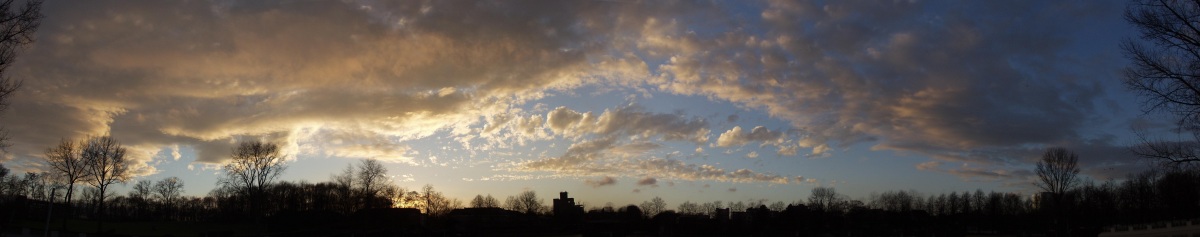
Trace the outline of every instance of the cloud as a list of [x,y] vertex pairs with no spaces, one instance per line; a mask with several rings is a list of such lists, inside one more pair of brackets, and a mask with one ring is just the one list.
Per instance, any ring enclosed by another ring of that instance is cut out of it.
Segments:
[[[512,171],[527,172],[548,172],[556,176],[583,177],[605,176],[636,177],[660,176],[664,178],[684,180],[713,180],[729,182],[762,182],[786,184],[790,180],[785,175],[761,173],[746,169],[731,171],[709,165],[688,164],[674,159],[657,158],[650,152],[664,147],[662,142],[685,142],[699,145],[707,142],[709,133],[708,122],[699,118],[690,118],[680,114],[651,113],[635,103],[625,106],[608,109],[596,117],[590,112],[580,112],[564,107],[557,107],[546,114],[546,125],[558,136],[577,140],[561,155],[524,161],[507,168]],[[755,138],[765,135],[775,136],[782,133],[759,130]],[[647,180],[643,178],[640,182],[657,182],[657,178]],[[702,148],[697,148],[696,153],[704,152]],[[672,157],[675,151],[666,155]]]
[[[778,148],[777,154],[784,156],[792,156],[797,155],[799,146],[793,141],[793,137],[781,131],[772,131],[762,126],[757,126],[748,132],[743,130],[740,126],[736,126],[731,129],[719,135],[715,145],[717,147],[726,147],[743,146],[753,142],[757,142],[764,146],[770,145]],[[808,156],[823,156],[827,150],[827,146],[822,147],[823,143],[813,148],[813,152]],[[758,157],[756,152],[754,156],[749,158]]]
[[606,139],[592,140],[574,144],[570,146],[562,156],[525,162],[516,167],[517,170],[538,170],[564,172],[590,176],[591,173],[610,172],[611,168],[592,165],[594,160],[599,160],[603,158],[602,152],[612,148],[617,140],[614,138],[604,138]]
[[777,131],[772,131],[762,126],[754,127],[750,132],[744,132],[740,126],[735,126],[734,128],[719,135],[716,145],[718,147],[724,147],[741,146],[751,142],[759,142],[775,144],[781,143],[785,137],[784,133]]
[[[663,179],[788,183],[789,176],[655,158],[650,154],[673,142],[709,144],[712,123],[681,113],[658,113],[634,104],[586,113],[565,106],[524,111],[518,107],[587,85],[706,98],[787,121],[791,128],[771,130],[760,125],[747,131],[738,125],[716,136],[715,146],[731,147],[757,143],[777,146],[779,155],[827,156],[863,142],[875,149],[927,156],[939,162],[972,163],[971,169],[956,169],[957,175],[1016,178],[1041,147],[1053,145],[1076,147],[1083,153],[1113,150],[1120,143],[1083,130],[1103,122],[1093,104],[1108,95],[1102,81],[1086,79],[1112,77],[1103,70],[1085,70],[1082,65],[1108,67],[1121,62],[1087,61],[1095,55],[1064,53],[1079,44],[1068,37],[1099,16],[1119,14],[1120,4],[1097,4],[1086,9],[1055,2],[1014,3],[1020,6],[994,7],[995,3],[932,5],[937,3],[903,1],[886,3],[769,1],[755,14],[729,14],[720,2],[511,2],[488,4],[468,1],[340,2],[281,3],[272,1],[232,2],[194,1],[137,3],[47,3],[37,42],[21,54],[8,75],[25,81],[5,117],[14,144],[3,160],[38,160],[43,150],[61,140],[108,133],[129,147],[139,175],[157,172],[148,162],[165,149],[192,148],[199,163],[218,164],[227,160],[229,149],[241,139],[265,139],[283,144],[289,155],[325,155],[341,157],[375,157],[411,164],[418,160],[403,143],[443,135],[474,152],[550,139],[570,140],[572,146],[560,156],[518,161],[523,169],[593,177],[631,169],[635,178],[661,171]],[[1099,169],[1132,170],[1130,162],[1098,153],[1083,165]],[[340,145],[323,140],[325,136],[348,134]],[[747,120],[732,114],[723,120],[730,123]],[[1119,172],[1087,172],[1091,175],[1109,177]]]
[[[591,48],[582,46],[589,41],[578,23],[592,14],[607,12],[611,4],[535,4],[519,7],[524,14],[509,14],[506,9],[466,2],[347,3],[335,2],[292,4],[265,1],[248,3],[182,2],[159,2],[148,4],[44,4],[46,18],[36,36],[39,40],[21,55],[10,76],[26,79],[24,89],[14,97],[8,120],[11,128],[28,127],[35,130],[13,129],[14,145],[10,159],[37,159],[41,150],[64,138],[78,138],[88,135],[111,134],[128,147],[142,174],[155,172],[144,164],[163,147],[183,146],[197,149],[197,162],[220,163],[227,159],[231,139],[269,135],[281,141],[314,141],[310,135],[325,131],[371,133],[390,138],[389,144],[361,144],[331,149],[327,152],[339,156],[367,156],[405,160],[412,158],[392,149],[400,142],[425,137],[444,129],[465,137],[479,114],[500,114],[510,105],[546,96],[543,91],[579,87]],[[518,127],[527,132],[535,130],[526,119]],[[286,146],[298,152],[305,144],[293,143]]]
[[819,184],[818,180],[814,178],[807,178],[802,176],[798,176],[793,178],[793,182],[797,184],[808,184],[812,185]]
[[547,114],[546,124],[555,132],[561,134],[566,133],[568,128],[579,126],[586,126],[594,124],[596,122],[596,118],[590,112],[586,113],[581,113],[571,110],[564,106],[561,106]]
[[751,153],[746,154],[746,157],[749,158],[754,159],[752,158],[756,158],[760,155],[757,152],[753,151],[749,152]]
[[[828,144],[820,144],[813,147],[810,154],[807,156],[812,157],[826,157],[830,156],[830,149],[831,149]],[[780,153],[782,154],[783,152],[782,147]],[[793,153],[794,155],[794,150]]]
[[937,170],[939,166],[943,163],[936,161],[931,161],[927,162],[921,163],[915,166],[919,170]]
[[678,114],[655,113],[646,111],[644,107],[634,104],[613,109],[607,109],[598,116],[593,116],[591,112],[578,112],[565,107],[559,107],[547,114],[547,125],[557,134],[562,136],[575,137],[590,135],[611,136],[638,135],[644,137],[655,137],[659,136],[668,141],[688,141],[700,144],[707,142],[710,132],[707,121],[699,118],[691,118]]
[[393,144],[357,144],[338,147],[328,152],[333,156],[344,157],[367,158],[377,159],[384,162],[391,162],[415,164],[414,157],[408,154],[409,147]]
[[[988,159],[1022,160],[1004,153],[1009,148],[1077,142],[1089,139],[1092,133],[1084,131],[1102,119],[1091,104],[1106,98],[1103,80],[1085,80],[1081,78],[1109,78],[1111,71],[1082,69],[1079,63],[1093,56],[1065,53],[1078,43],[1068,38],[1080,29],[1071,26],[1119,12],[1119,5],[1113,4],[1080,9],[1056,3],[1031,3],[992,10],[986,6],[963,4],[943,6],[965,14],[930,15],[931,2],[895,2],[880,4],[771,1],[760,14],[765,31],[718,24],[708,29],[727,33],[716,36],[695,33],[692,26],[672,21],[647,21],[641,36],[636,38],[637,49],[655,53],[665,63],[655,66],[656,78],[649,83],[674,94],[702,96],[762,110],[774,117],[788,120],[801,134],[800,146],[813,149],[810,156],[825,156],[837,149],[866,142],[874,149],[930,156],[953,155],[966,151],[980,155],[964,157],[970,162],[994,162]],[[739,146],[753,139],[737,127],[719,136],[717,146]],[[1013,14],[1020,9],[1057,9],[1028,13],[1018,22],[978,20]],[[1000,164],[1009,168],[1031,164],[1024,162]],[[1116,67],[1119,60],[1096,62]],[[790,148],[782,148],[780,153],[792,153]],[[1064,24],[1040,24],[1036,22],[1056,22]]]
[[605,150],[613,148],[614,138],[582,142],[571,146],[562,156],[545,158],[522,162],[506,168],[511,171],[524,172],[549,172],[557,176],[576,177],[604,176],[643,177],[656,176],[655,183],[659,179],[687,180],[691,181],[702,180],[745,183],[756,182],[783,184],[790,184],[793,178],[777,174],[757,172],[749,169],[739,169],[731,171],[707,164],[690,164],[679,160],[648,157],[633,159],[619,159],[611,155]]
[[959,167],[961,168],[947,170],[946,172],[957,176],[965,180],[988,181],[996,181],[1017,179],[1018,180],[1029,179],[1034,174],[1026,170],[1014,170],[998,169],[990,170],[982,168],[972,167]]
[[631,156],[640,155],[649,151],[660,148],[663,146],[657,143],[643,142],[638,142],[636,143],[626,144],[622,145],[612,148],[611,152],[618,154],[627,156]]
[[598,187],[615,185],[617,182],[615,178],[609,176],[605,176],[598,180],[590,180],[592,179],[585,180],[585,184],[586,184],[593,187]]
[[657,179],[656,179],[652,177],[646,177],[641,179],[636,183],[640,186],[648,186],[646,185],[653,186],[657,187]]

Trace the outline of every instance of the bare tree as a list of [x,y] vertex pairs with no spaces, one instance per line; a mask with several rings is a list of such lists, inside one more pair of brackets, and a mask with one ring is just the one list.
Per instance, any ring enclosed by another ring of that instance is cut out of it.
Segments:
[[41,179],[39,174],[34,172],[26,172],[24,176],[17,183],[19,191],[18,193],[20,196],[24,196],[28,198],[36,198],[36,192],[42,188],[38,186],[38,180]]
[[[9,66],[15,61],[16,52],[20,47],[33,42],[34,33],[40,24],[40,20],[43,16],[40,12],[42,2],[38,0],[25,1],[23,6],[19,8],[15,7],[16,1],[10,0],[5,0],[0,3],[0,112],[6,110],[10,102],[9,97],[21,87],[22,81],[10,78],[5,75]],[[9,147],[7,132],[0,128],[0,149]]]
[[[717,215],[716,209],[724,208],[725,206],[723,202],[721,201],[712,201],[714,202],[702,203],[700,205],[700,209],[705,211],[705,212],[711,216],[716,217],[716,213]],[[725,217],[728,218],[728,216]]]
[[110,136],[101,136],[88,138],[82,145],[81,157],[86,171],[86,176],[85,180],[91,185],[97,189],[96,201],[101,218],[97,228],[102,230],[103,222],[103,213],[105,209],[105,200],[110,185],[116,183],[123,183],[131,178],[128,170],[129,164],[125,157],[126,149],[121,146],[117,141]]
[[780,212],[784,211],[787,207],[787,204],[782,201],[777,201],[772,203],[767,207],[769,207],[771,211]]
[[413,191],[406,190],[403,188],[393,185],[387,188],[385,192],[391,200],[393,207],[410,208],[415,208],[419,209],[423,207],[422,200],[420,193]]
[[0,201],[2,201],[9,196],[9,190],[8,186],[7,181],[10,177],[9,178],[10,170],[1,164],[0,165],[0,196]]
[[1194,130],[1192,134],[1191,140],[1171,141],[1167,140],[1150,138],[1143,134],[1139,133],[1140,142],[1129,148],[1133,153],[1142,158],[1146,159],[1166,168],[1181,168],[1200,167],[1200,130]]
[[175,218],[177,211],[181,205],[181,197],[184,185],[183,181],[177,177],[168,177],[156,182],[152,189],[153,195],[164,209],[163,212],[163,217],[168,218]]
[[1079,180],[1077,176],[1080,171],[1077,166],[1078,156],[1064,148],[1049,148],[1043,155],[1041,159],[1036,165],[1035,171],[1038,177],[1040,182],[1035,184],[1044,191],[1055,194],[1056,196],[1061,195],[1078,184]]
[[127,201],[132,204],[131,209],[135,211],[135,215],[147,215],[153,205],[151,197],[153,194],[152,185],[153,187],[153,181],[147,180],[139,180],[134,185],[132,189],[129,193]]
[[484,197],[482,204],[483,207],[495,208],[500,207],[500,205],[499,201],[490,194],[488,194],[488,195]]
[[1142,41],[1126,40],[1121,46],[1126,57],[1132,61],[1133,65],[1126,69],[1124,80],[1127,87],[1144,97],[1143,104],[1147,111],[1165,111],[1178,116],[1180,128],[1192,132],[1193,136],[1190,141],[1168,141],[1143,138],[1141,144],[1133,146],[1133,152],[1142,157],[1170,166],[1177,166],[1200,163],[1200,157],[1195,156],[1200,147],[1200,77],[1195,65],[1200,64],[1200,2],[1192,1],[1149,0],[1137,0],[1130,3],[1125,13],[1126,20],[1139,28]]
[[183,181],[177,177],[169,177],[155,183],[153,190],[155,197],[161,202],[170,205],[174,205],[182,193],[184,185]]
[[892,211],[898,211],[902,212],[917,209],[916,206],[921,202],[918,197],[918,195],[914,195],[915,191],[888,191],[875,197],[871,204],[876,208]]
[[356,208],[357,204],[356,200],[354,200],[354,190],[355,174],[353,164],[348,164],[340,175],[332,175],[331,178],[335,187],[334,191],[338,200],[336,203],[343,213],[350,213]]
[[538,198],[535,192],[531,190],[526,190],[514,197],[511,196],[507,198],[505,204],[508,208],[508,209],[528,214],[539,214],[547,209],[543,203],[542,199]]
[[491,195],[489,193],[486,197],[482,195],[478,195],[471,200],[470,205],[473,208],[492,208],[499,207],[498,200]]
[[481,195],[477,194],[471,201],[469,205],[470,205],[471,208],[482,208],[485,206],[483,205],[484,197]]
[[247,196],[250,199],[253,211],[257,211],[259,215],[263,214],[263,205],[266,188],[278,178],[286,168],[284,164],[284,158],[276,144],[259,141],[244,141],[232,150],[231,161],[223,167],[224,173],[219,182],[223,186]]
[[[64,195],[64,200],[68,208],[68,213],[70,213],[71,203],[74,193],[74,185],[82,181],[86,174],[85,166],[80,155],[80,146],[86,142],[75,143],[70,140],[62,139],[59,145],[47,149],[45,153],[47,161],[55,176],[59,177],[66,190],[66,195]],[[64,219],[63,226],[67,225]]]
[[373,200],[380,196],[385,189],[391,184],[387,176],[387,170],[377,159],[364,159],[359,165],[357,178],[354,182],[357,184],[359,192],[362,197],[363,208],[370,208],[375,207]]
[[830,187],[817,187],[811,190],[812,193],[808,200],[810,206],[819,210],[830,212],[840,211],[840,206],[841,198],[834,188]]
[[1050,210],[1054,218],[1052,226],[1059,231],[1069,232],[1068,228],[1070,219],[1066,218],[1067,213],[1067,209],[1060,207],[1068,203],[1066,196],[1068,190],[1079,184],[1079,180],[1077,176],[1080,171],[1077,166],[1078,156],[1064,148],[1049,148],[1043,155],[1041,159],[1036,165],[1035,172],[1038,177],[1040,182],[1034,184],[1051,195],[1047,201],[1038,204],[1050,203],[1052,205],[1040,206],[1046,210]]
[[702,214],[706,213],[706,211],[702,209],[700,205],[689,201],[686,201],[682,203],[677,207],[677,211],[681,214]]
[[153,193],[152,188],[153,182],[149,180],[140,180],[135,183],[132,189],[129,194],[128,194],[130,198],[137,199],[143,199],[141,200],[149,199]]
[[422,188],[422,192],[420,194],[426,214],[436,217],[440,217],[445,215],[455,209],[461,208],[462,204],[460,200],[450,198],[445,196],[440,192],[434,190],[432,186],[427,184]]
[[640,206],[640,208],[647,217],[653,217],[665,211],[667,206],[666,202],[661,198],[657,196],[651,200],[643,202]]
[[62,187],[57,182],[56,178],[49,172],[40,172],[42,173],[37,173],[33,176],[27,176],[28,181],[27,182],[31,189],[30,192],[30,196],[34,199],[38,200],[53,201],[52,198],[57,195],[57,190]]
[[732,211],[737,211],[739,212],[744,211],[747,209],[747,205],[742,201],[737,201],[739,202],[729,202],[729,207],[731,210]]

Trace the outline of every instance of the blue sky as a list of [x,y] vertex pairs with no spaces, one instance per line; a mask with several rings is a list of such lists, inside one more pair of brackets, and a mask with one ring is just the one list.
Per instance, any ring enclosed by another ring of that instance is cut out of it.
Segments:
[[533,189],[546,197],[567,190],[589,205],[639,203],[659,195],[674,205],[684,201],[802,200],[816,186],[831,186],[853,198],[898,189],[935,193],[976,189],[1032,193],[1032,164],[1046,147],[1063,146],[1080,154],[1084,175],[1095,180],[1118,179],[1147,167],[1124,149],[1136,141],[1135,128],[1157,137],[1172,138],[1170,116],[1143,113],[1138,98],[1122,87],[1120,74],[1126,63],[1117,44],[1136,35],[1122,19],[1123,3],[1107,1],[894,1],[890,2],[720,1],[403,1],[275,2],[196,1],[46,3],[36,42],[24,50],[8,75],[26,82],[3,117],[14,144],[3,158],[5,166],[22,171],[43,171],[41,152],[61,140],[108,133],[129,147],[138,179],[182,178],[190,195],[203,195],[212,188],[233,143],[253,138],[282,144],[291,160],[282,180],[320,182],[363,158],[384,160],[397,186],[415,189],[426,184],[465,200],[479,193],[502,197]]

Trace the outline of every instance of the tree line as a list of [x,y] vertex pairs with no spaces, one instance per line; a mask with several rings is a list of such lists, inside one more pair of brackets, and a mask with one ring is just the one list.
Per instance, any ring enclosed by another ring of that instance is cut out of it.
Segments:
[[[216,188],[203,197],[184,196],[184,182],[177,177],[136,181],[127,195],[112,194],[110,185],[131,181],[124,148],[110,136],[94,136],[78,141],[65,140],[45,151],[47,173],[12,174],[0,164],[0,203],[8,218],[59,219],[65,225],[67,219],[82,218],[99,220],[97,230],[103,229],[103,220],[176,221],[260,221],[264,219],[294,216],[347,217],[363,210],[390,208],[413,208],[434,219],[443,218],[460,208],[499,208],[530,216],[551,217],[551,208],[531,189],[500,201],[490,194],[478,194],[465,206],[462,201],[445,195],[429,185],[416,189],[406,189],[395,184],[387,176],[387,170],[378,160],[365,159],[331,175],[328,181],[314,183],[277,180],[287,167],[278,145],[259,141],[242,142],[230,151],[230,161],[224,166]],[[712,220],[733,218],[741,213],[763,213],[759,221],[803,214],[810,220],[820,219],[818,231],[849,231],[856,218],[898,218],[904,220],[923,220],[927,223],[955,222],[959,226],[996,230],[1033,230],[1048,229],[1067,233],[1097,231],[1103,226],[1196,218],[1200,215],[1200,172],[1193,169],[1157,169],[1130,176],[1123,180],[1098,182],[1079,178],[1076,155],[1064,149],[1053,148],[1046,151],[1036,169],[1043,192],[1033,195],[978,190],[925,195],[915,191],[885,191],[858,201],[839,193],[832,187],[815,187],[806,199],[790,202],[765,200],[693,202],[685,201],[672,208],[658,196],[640,204],[615,208],[611,203],[590,209],[587,214],[598,218],[606,216],[635,216],[641,220],[679,216]],[[1059,224],[1051,226],[1040,225],[1047,221]],[[60,206],[53,212],[46,212],[53,205]]]

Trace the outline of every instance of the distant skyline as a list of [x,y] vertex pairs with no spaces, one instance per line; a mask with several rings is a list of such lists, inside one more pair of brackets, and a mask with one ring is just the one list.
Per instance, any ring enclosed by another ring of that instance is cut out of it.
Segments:
[[[238,140],[261,139],[281,144],[290,160],[281,180],[319,182],[364,158],[383,160],[397,185],[413,190],[427,184],[465,202],[478,193],[502,198],[532,189],[548,202],[564,190],[589,207],[634,204],[659,196],[672,208],[683,202],[771,200],[791,202],[807,198],[812,187],[831,186],[855,199],[890,190],[914,190],[927,194],[976,190],[1033,193],[1033,163],[1047,147],[1061,146],[1079,154],[1083,175],[1100,183],[1148,168],[1124,148],[1137,142],[1135,129],[1153,137],[1175,138],[1170,115],[1143,113],[1139,99],[1121,85],[1121,71],[1127,64],[1118,46],[1121,40],[1138,37],[1123,19],[1124,1],[900,1],[878,2],[728,1],[616,1],[254,1],[46,2],[35,43],[21,51],[7,76],[25,81],[2,118],[13,144],[0,160],[16,172],[43,170],[42,151],[62,140],[109,133],[128,148],[138,179],[182,178],[187,195],[203,196],[215,186],[218,168]],[[124,196],[131,184],[115,190]]]

